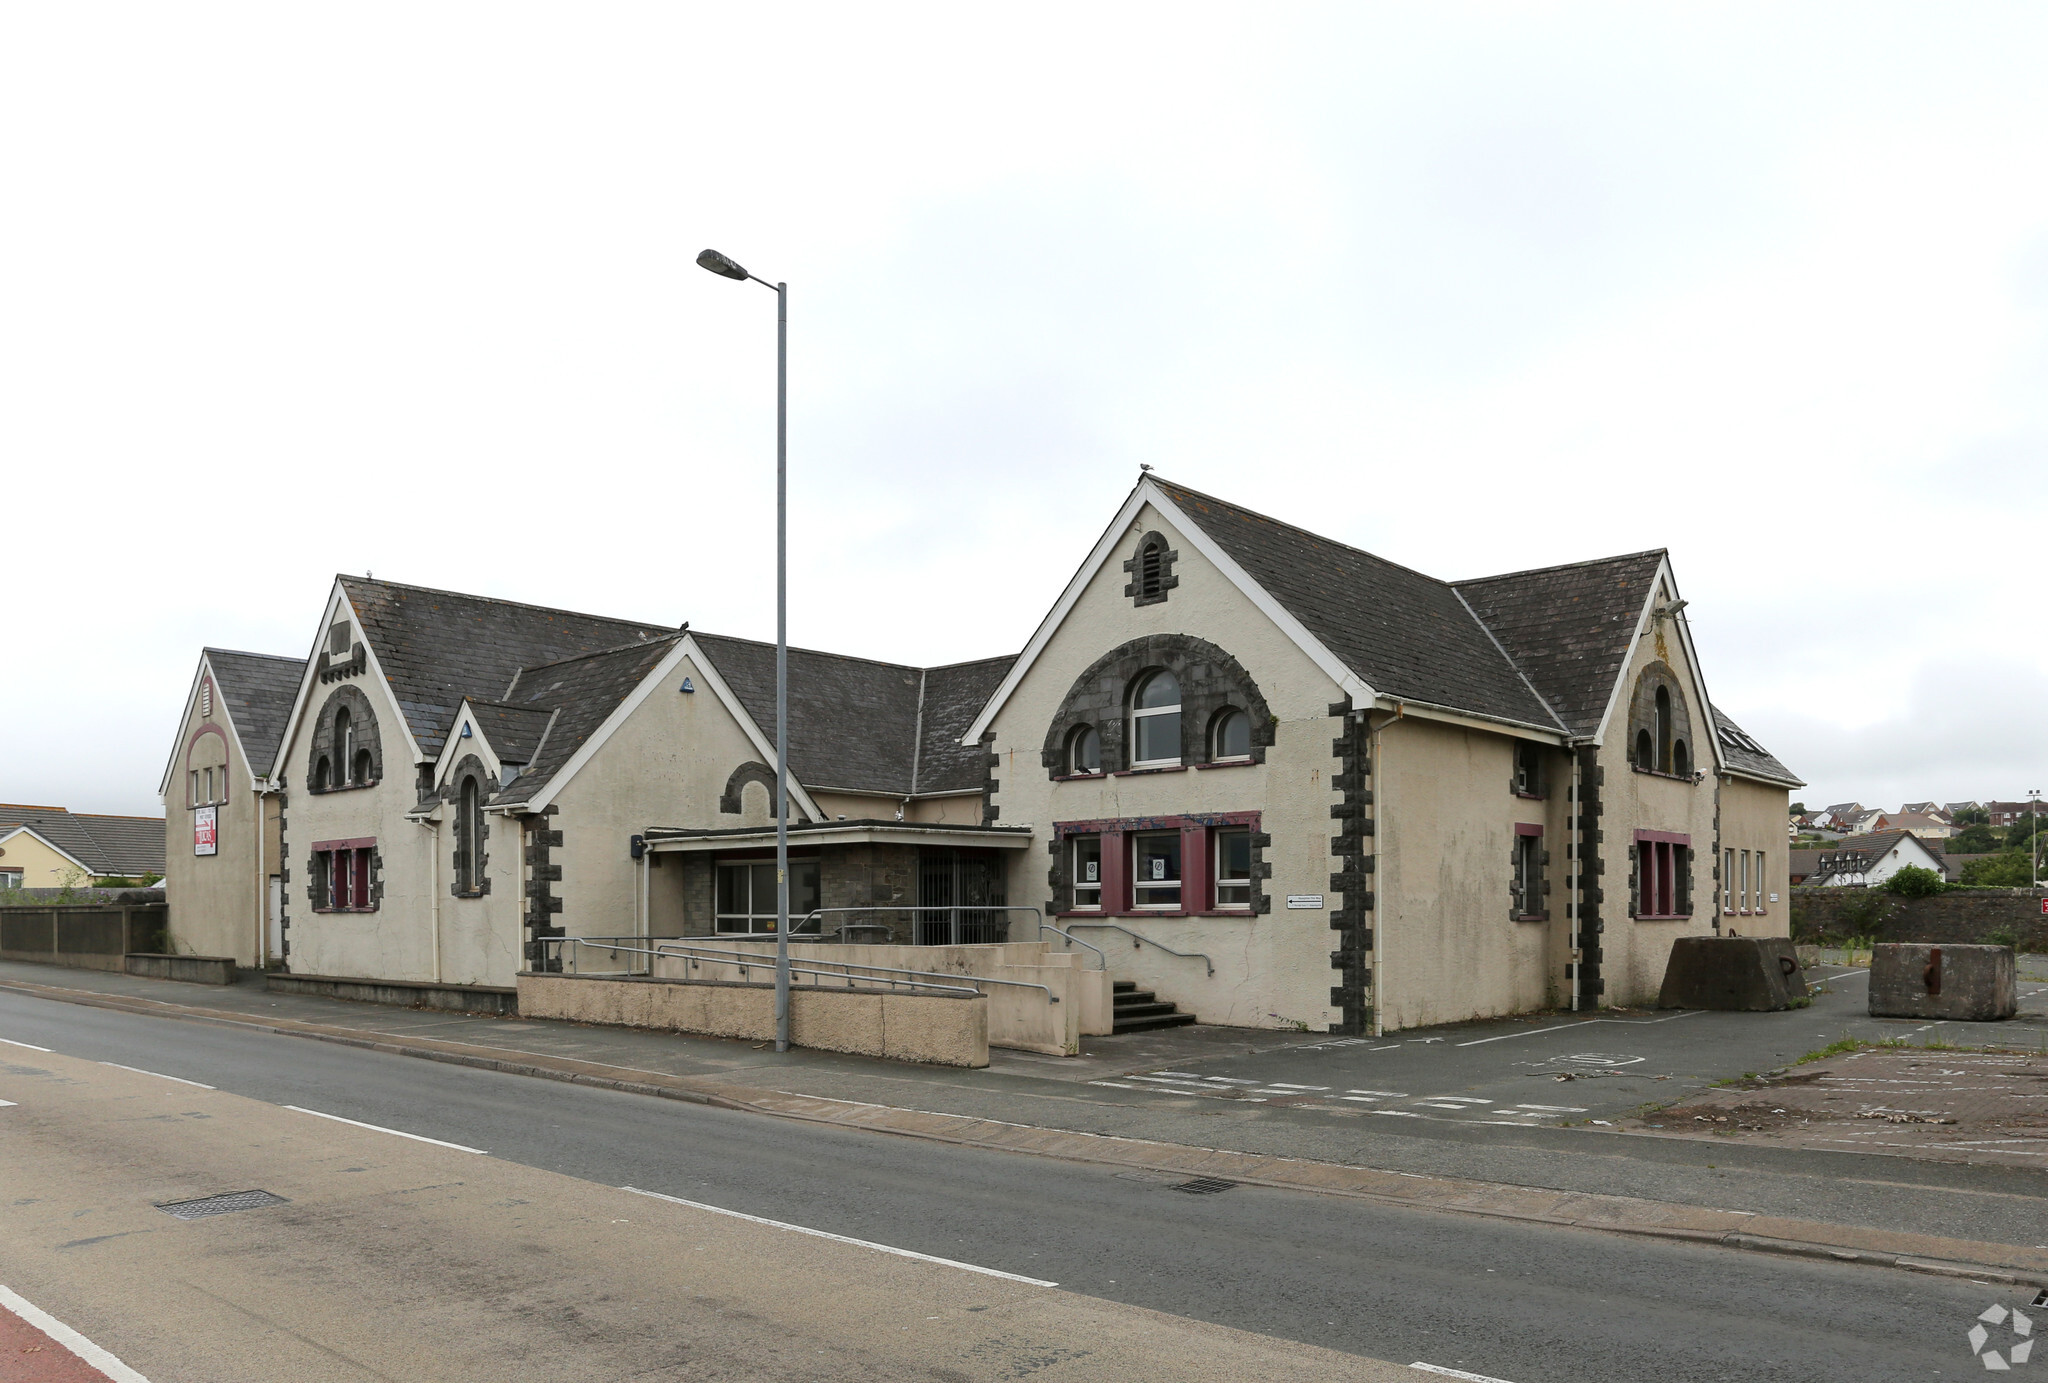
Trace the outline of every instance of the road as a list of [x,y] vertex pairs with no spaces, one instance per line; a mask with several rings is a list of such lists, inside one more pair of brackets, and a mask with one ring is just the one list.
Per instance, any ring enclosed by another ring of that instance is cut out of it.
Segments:
[[[1995,1301],[2021,1305],[2022,1293],[1919,1275],[1393,1208],[1351,1200],[1247,1187],[1201,1196],[1100,1168],[870,1135],[260,1034],[0,994],[0,1039],[203,1084],[273,1106],[295,1106],[488,1152],[490,1158],[604,1187],[628,1186],[1058,1284],[1061,1291],[1380,1360],[1421,1361],[1519,1383],[1576,1383],[1588,1379],[1730,1380],[1925,1379],[1979,1367],[1963,1338],[1974,1317]],[[0,1098],[17,1100],[39,1053],[0,1046]],[[9,1109],[0,1109],[0,1159],[7,1154]]]

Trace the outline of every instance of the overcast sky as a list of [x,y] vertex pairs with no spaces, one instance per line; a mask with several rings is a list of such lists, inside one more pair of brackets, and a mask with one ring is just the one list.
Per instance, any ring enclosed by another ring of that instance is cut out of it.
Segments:
[[1138,464],[1449,579],[1668,546],[1716,701],[1809,782],[1808,802],[2013,797],[2048,783],[2048,659],[2040,639],[2047,498],[2048,12],[2037,5],[775,6],[417,4],[10,5],[0,19],[0,487],[8,592],[0,649],[0,799],[149,814],[201,645],[305,655],[337,570],[746,636],[773,638],[773,295],[693,267],[707,244],[792,287],[792,641],[928,664],[1017,650],[1136,479]]

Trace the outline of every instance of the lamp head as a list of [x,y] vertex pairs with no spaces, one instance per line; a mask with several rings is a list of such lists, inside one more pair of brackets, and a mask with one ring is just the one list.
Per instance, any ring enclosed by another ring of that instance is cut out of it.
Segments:
[[696,261],[700,266],[712,272],[732,279],[744,281],[750,277],[747,271],[736,262],[716,250],[707,248],[701,252]]

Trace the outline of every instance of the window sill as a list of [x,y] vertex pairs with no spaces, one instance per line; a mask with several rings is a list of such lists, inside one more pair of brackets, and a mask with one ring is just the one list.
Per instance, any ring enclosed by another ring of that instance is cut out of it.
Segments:
[[316,908],[311,909],[316,915],[357,914],[370,914],[378,911],[378,907],[350,908]]
[[1152,909],[1112,912],[1085,910],[1054,913],[1055,918],[1083,920],[1129,920],[1169,918],[1206,918],[1252,920],[1260,916],[1249,907],[1206,911],[1196,911],[1161,909]]
[[1696,773],[1682,775],[1659,770],[1646,769],[1632,764],[1630,769],[1636,774],[1695,786],[1703,780],[1703,774]]
[[1517,923],[1540,923],[1550,921],[1548,911],[1536,913],[1517,914],[1514,919]]
[[1167,766],[1147,766],[1115,771],[1106,776],[1114,777],[1178,773],[1188,771],[1188,765],[1180,764]]
[[1053,781],[1058,782],[1085,781],[1103,779],[1111,775],[1100,771],[1063,774],[1057,774],[1053,776]]
[[328,786],[324,787],[309,787],[308,792],[315,795],[326,795],[334,793],[368,789],[379,786],[381,780],[375,780],[365,783],[354,783]]
[[1234,758],[1232,759],[1200,763],[1193,766],[1198,771],[1203,770],[1233,768],[1256,766],[1258,761],[1251,758]]
[[1547,794],[1539,792],[1532,792],[1516,790],[1511,794],[1518,799],[1540,801],[1547,800]]
[[1689,913],[1675,913],[1673,914],[1646,914],[1638,915],[1631,920],[1642,922],[1683,921],[1690,921],[1693,915]]

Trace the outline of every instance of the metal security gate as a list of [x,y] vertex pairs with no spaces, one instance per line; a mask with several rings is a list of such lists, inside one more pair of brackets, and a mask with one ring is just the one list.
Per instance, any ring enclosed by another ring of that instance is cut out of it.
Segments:
[[998,909],[1007,902],[1004,860],[992,852],[926,847],[919,852],[919,907],[946,908],[947,912],[917,913],[916,940],[921,945],[993,944],[1007,940],[1007,915]]

